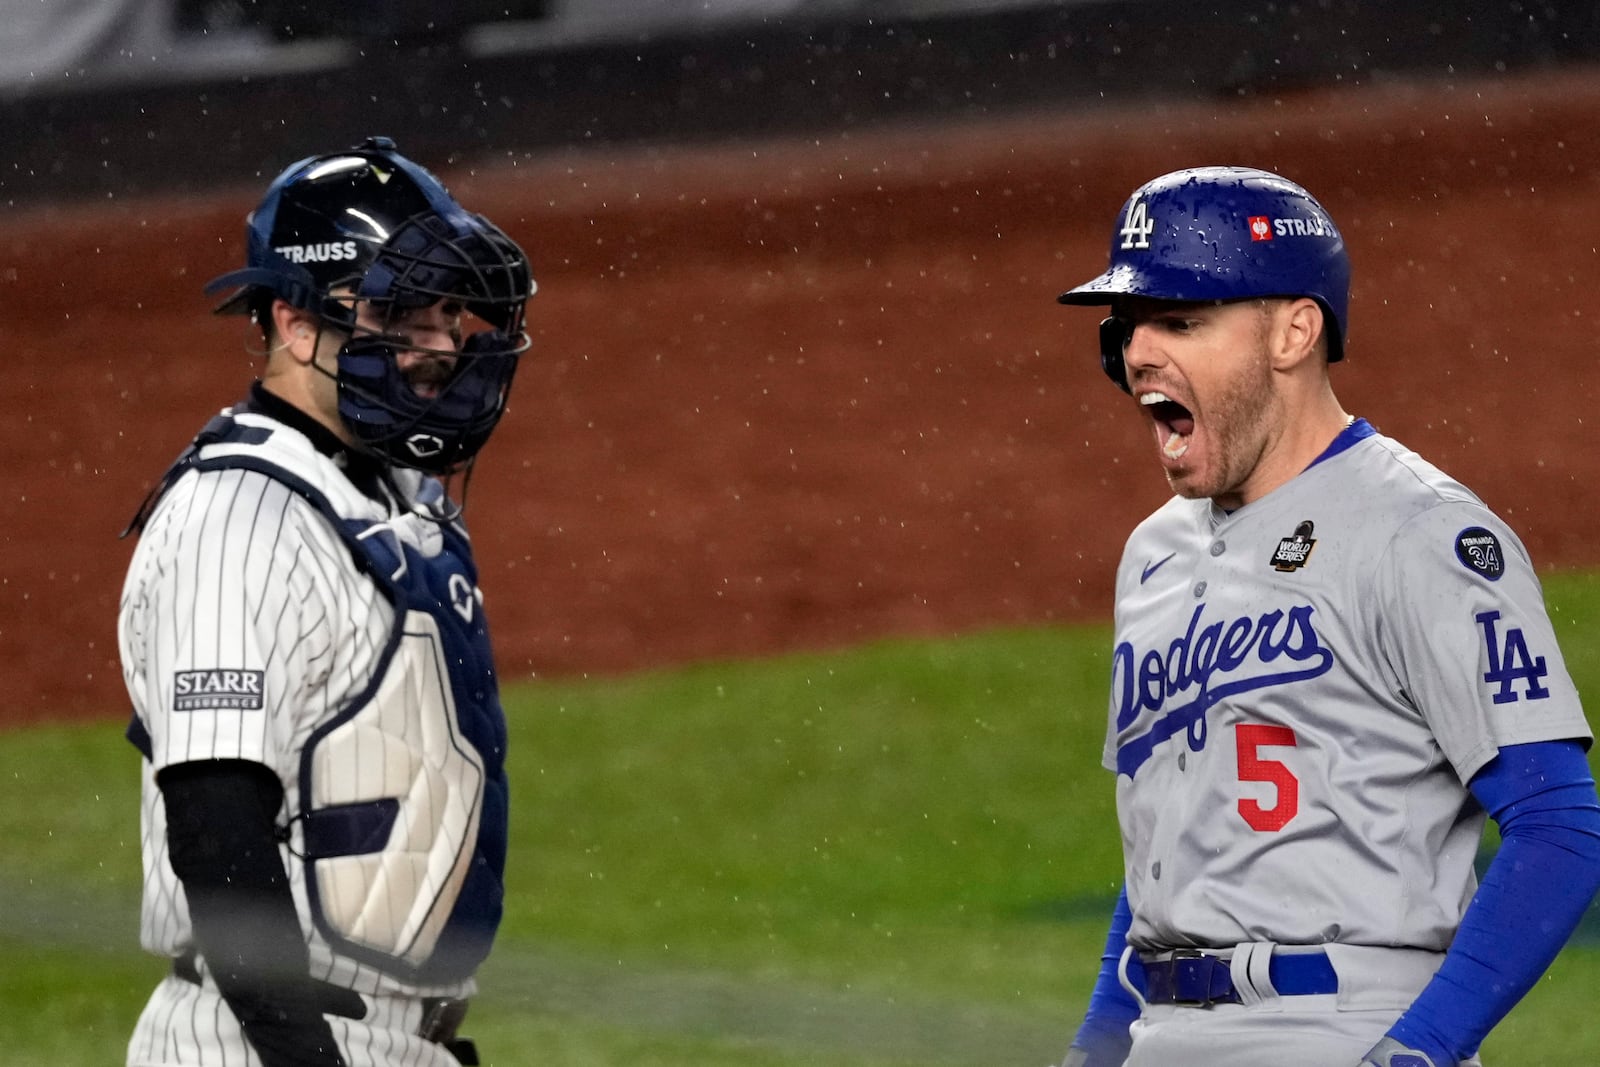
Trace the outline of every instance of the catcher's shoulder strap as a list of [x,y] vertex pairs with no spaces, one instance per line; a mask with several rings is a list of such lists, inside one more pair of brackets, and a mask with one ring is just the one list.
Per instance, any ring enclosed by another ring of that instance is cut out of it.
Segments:
[[240,425],[235,421],[233,409],[228,407],[212,417],[145,496],[131,520],[119,535],[119,539],[141,533],[162,497],[194,463],[202,450],[209,445],[230,439],[236,439],[248,443],[248,437],[255,436],[264,441],[270,431]]

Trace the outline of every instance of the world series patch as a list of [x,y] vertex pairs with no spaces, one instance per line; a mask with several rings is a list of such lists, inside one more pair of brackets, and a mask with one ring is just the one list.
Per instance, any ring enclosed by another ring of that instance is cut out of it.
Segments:
[[1314,530],[1313,521],[1306,520],[1299,523],[1293,535],[1280,540],[1276,550],[1270,560],[1271,567],[1280,572],[1292,572],[1306,565],[1317,540],[1311,536]]
[[1494,533],[1482,527],[1471,527],[1461,531],[1456,537],[1455,550],[1458,560],[1470,570],[1495,582],[1504,574],[1504,558],[1500,543]]

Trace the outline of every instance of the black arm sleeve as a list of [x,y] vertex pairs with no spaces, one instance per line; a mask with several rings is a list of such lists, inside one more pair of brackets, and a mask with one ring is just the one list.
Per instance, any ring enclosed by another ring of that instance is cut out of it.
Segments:
[[346,1067],[323,1012],[361,1018],[365,1006],[357,994],[310,979],[307,950],[275,835],[275,822],[282,799],[282,784],[266,766],[242,760],[206,760],[170,766],[158,774],[167,816],[169,856],[187,896],[197,946],[217,985],[265,1067]]

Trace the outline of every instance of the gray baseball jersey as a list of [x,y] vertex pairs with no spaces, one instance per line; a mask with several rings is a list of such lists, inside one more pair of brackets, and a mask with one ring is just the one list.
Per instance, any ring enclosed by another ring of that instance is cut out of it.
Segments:
[[1563,661],[1528,554],[1514,533],[1468,489],[1359,420],[1307,472],[1230,515],[1205,500],[1172,499],[1132,533],[1118,571],[1109,730],[1103,760],[1115,772],[1132,922],[1128,943],[1147,951],[1262,941],[1410,947],[1435,951],[1446,949],[1475,888],[1474,860],[1485,816],[1463,785],[1506,745],[1591,735]]
[[[168,490],[146,526],[129,569],[120,608],[119,641],[135,721],[129,732],[144,753],[142,829],[144,880],[140,941],[152,952],[173,957],[195,949],[184,890],[168,859],[164,808],[155,775],[167,766],[194,760],[243,759],[268,766],[284,784],[282,856],[301,918],[313,976],[377,999],[366,1022],[331,1019],[349,1064],[420,1065],[453,1062],[440,1047],[403,1032],[373,1036],[374,1019],[404,1019],[422,996],[466,996],[499,916],[505,833],[504,732],[477,586],[464,531],[444,518],[437,484],[411,472],[392,471],[395,498],[385,502],[363,494],[300,433],[261,414],[234,414]],[[156,992],[130,1046],[130,1063],[161,1062],[178,1047],[181,1062],[256,1062],[214,988],[167,980]]]

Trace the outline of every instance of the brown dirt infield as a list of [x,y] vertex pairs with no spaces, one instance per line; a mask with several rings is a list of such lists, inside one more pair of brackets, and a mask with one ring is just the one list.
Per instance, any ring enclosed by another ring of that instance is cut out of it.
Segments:
[[[1541,568],[1591,565],[1589,407],[1595,372],[1600,77],[1580,71],[1482,82],[1406,84],[1240,102],[1156,103],[832,134],[812,141],[553,153],[475,172],[436,166],[461,199],[502,222],[533,254],[542,291],[532,306],[536,352],[518,376],[513,409],[479,467],[469,505],[505,677],[556,676],[846,644],[888,634],[952,634],[984,626],[1107,618],[1112,570],[1127,530],[1166,495],[1143,424],[1097,371],[1093,310],[1058,308],[1054,294],[1100,270],[1115,209],[1137,183],[1175,167],[1227,161],[1278,170],[1308,185],[1342,224],[1356,269],[1348,362],[1334,373],[1344,404],[1464,479],[1520,529]],[[146,487],[212,410],[235,400],[254,371],[239,321],[209,318],[200,285],[242,259],[242,218],[260,187],[199,198],[15,211],[0,239],[0,295],[14,382],[1,434],[11,488],[0,566],[0,656],[9,722],[125,714],[113,626],[129,544],[115,538]]]

